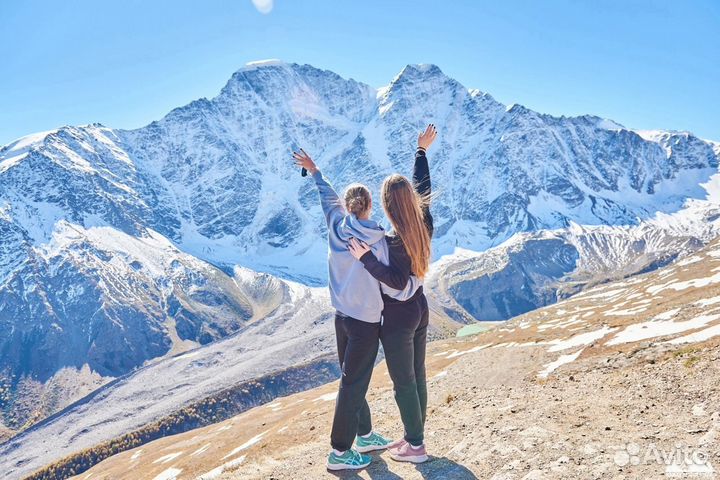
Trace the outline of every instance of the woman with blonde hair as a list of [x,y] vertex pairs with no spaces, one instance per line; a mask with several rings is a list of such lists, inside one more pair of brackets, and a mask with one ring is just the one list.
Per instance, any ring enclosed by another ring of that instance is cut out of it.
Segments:
[[370,464],[372,458],[364,453],[387,448],[390,442],[372,429],[370,409],[365,398],[379,348],[379,333],[383,304],[379,282],[354,259],[348,251],[347,244],[351,238],[361,239],[382,260],[387,261],[388,251],[383,228],[370,218],[372,207],[372,198],[367,186],[355,183],[346,188],[342,201],[307,153],[302,149],[293,155],[297,166],[305,168],[312,176],[317,187],[328,230],[328,262],[330,299],[337,312],[334,320],[338,353],[342,374],[335,409],[331,434],[331,451],[327,460],[327,468],[331,470],[361,469]]
[[352,255],[362,263],[367,271],[382,284],[383,318],[380,329],[380,337],[385,354],[387,367],[394,386],[395,396],[406,434],[388,447],[391,457],[397,461],[420,463],[428,459],[424,442],[424,425],[426,417],[427,395],[425,360],[429,313],[427,300],[423,292],[422,283],[429,268],[431,249],[430,241],[433,231],[433,220],[429,210],[431,184],[426,151],[435,140],[437,133],[434,125],[430,124],[418,138],[418,146],[415,156],[413,183],[401,175],[395,174],[386,178],[382,186],[382,205],[393,229],[386,237],[390,260],[385,262],[378,258],[369,246],[360,239],[352,238],[348,247]]

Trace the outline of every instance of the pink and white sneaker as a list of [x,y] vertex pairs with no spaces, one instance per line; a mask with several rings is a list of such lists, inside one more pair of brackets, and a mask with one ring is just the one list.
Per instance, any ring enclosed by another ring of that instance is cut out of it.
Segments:
[[399,441],[394,443],[400,443],[399,447],[391,448],[393,447],[388,448],[388,452],[393,460],[401,462],[422,463],[428,460],[428,458],[424,444],[418,447],[415,447],[403,440],[401,444]]
[[407,443],[405,439],[401,437],[401,438],[395,441],[394,441],[387,446],[387,449],[397,449],[403,445],[403,444]]

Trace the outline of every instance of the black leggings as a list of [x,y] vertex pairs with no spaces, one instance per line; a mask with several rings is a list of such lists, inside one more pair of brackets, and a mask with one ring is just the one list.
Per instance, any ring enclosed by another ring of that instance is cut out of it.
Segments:
[[388,371],[394,385],[395,397],[401,416],[405,431],[405,440],[413,445],[418,446],[423,443],[427,404],[427,392],[425,362],[429,313],[427,301],[424,293],[420,292],[407,302],[388,302],[384,304],[383,321],[380,331],[380,338],[383,345]]
[[351,448],[356,436],[369,434],[372,428],[370,410],[365,397],[367,392],[379,346],[379,323],[371,323],[345,316],[339,313],[335,316],[335,326],[338,351],[342,374],[336,403],[331,435],[331,446],[338,451],[345,451]]

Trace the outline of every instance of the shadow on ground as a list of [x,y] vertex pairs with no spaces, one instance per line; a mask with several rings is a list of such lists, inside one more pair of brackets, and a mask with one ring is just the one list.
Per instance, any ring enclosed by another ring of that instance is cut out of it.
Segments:
[[[477,480],[477,476],[465,467],[445,457],[438,457],[430,456],[429,460],[422,464],[414,465],[419,475],[415,478],[429,479]],[[373,455],[373,461],[370,466],[363,470],[357,471],[328,472],[336,477],[344,480],[361,479],[368,477],[373,480],[402,480],[405,478],[391,471],[390,467],[383,457],[378,455]],[[361,472],[365,472],[363,476],[359,476]]]

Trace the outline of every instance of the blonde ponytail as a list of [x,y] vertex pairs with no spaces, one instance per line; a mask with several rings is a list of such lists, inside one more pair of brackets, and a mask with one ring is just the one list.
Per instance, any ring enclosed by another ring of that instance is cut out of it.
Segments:
[[371,194],[368,188],[364,185],[355,182],[347,187],[344,194],[345,207],[348,212],[358,217],[361,217],[369,211],[371,204]]

